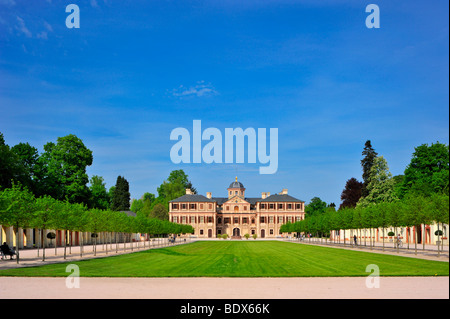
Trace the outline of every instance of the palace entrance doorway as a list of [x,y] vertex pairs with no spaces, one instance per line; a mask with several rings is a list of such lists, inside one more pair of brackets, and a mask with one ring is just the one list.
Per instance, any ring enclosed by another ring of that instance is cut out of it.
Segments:
[[233,232],[232,238],[235,239],[241,239],[240,230],[239,228],[235,228],[234,227]]

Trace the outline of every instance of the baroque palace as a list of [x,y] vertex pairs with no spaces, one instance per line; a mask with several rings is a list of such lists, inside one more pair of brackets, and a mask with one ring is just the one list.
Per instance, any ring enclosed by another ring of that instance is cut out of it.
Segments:
[[267,192],[263,192],[261,198],[245,198],[245,189],[242,183],[238,182],[237,177],[235,181],[231,183],[227,189],[228,197],[215,197],[209,192],[205,196],[192,193],[190,189],[186,189],[186,194],[169,202],[169,218],[172,222],[192,225],[194,229],[194,236],[201,238],[212,238],[222,234],[227,234],[232,238],[240,238],[246,234],[251,236],[255,234],[260,238],[272,238],[280,236],[280,226],[288,222],[295,222],[305,218],[305,202],[288,195],[287,189],[283,189],[281,193],[272,195]]

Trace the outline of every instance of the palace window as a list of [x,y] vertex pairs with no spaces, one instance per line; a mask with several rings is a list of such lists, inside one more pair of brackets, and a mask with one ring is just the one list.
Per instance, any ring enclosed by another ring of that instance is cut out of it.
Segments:
[[202,235],[203,235],[203,229],[200,229],[199,234]]
[[255,230],[253,228],[251,231],[252,236],[253,235],[255,234]]
[[238,206],[234,206],[234,211],[239,211],[239,207]]
[[239,223],[239,219],[240,218],[236,217],[234,219],[234,224],[238,224]]
[[296,204],[296,209],[299,209],[297,210],[301,209],[301,204]]
[[269,231],[270,235],[273,235],[274,233],[273,229],[270,229]]
[[261,209],[266,209],[266,204],[261,204]]
[[226,224],[230,224],[230,220],[232,219],[229,218],[224,218],[224,223]]
[[260,217],[260,223],[265,223],[265,217]]
[[204,223],[204,216],[199,216],[199,223]]
[[182,223],[185,224],[186,224],[186,216],[182,216]]
[[292,204],[287,204],[288,209],[292,209]]
[[278,204],[278,209],[283,209],[283,204]]
[[178,222],[178,217],[177,216],[173,216],[173,222],[176,223]]
[[278,222],[279,224],[283,224],[283,216],[278,216]]
[[229,206],[226,206],[225,210],[226,209],[228,212],[229,210]]
[[209,216],[207,217],[208,223],[212,223],[213,219],[211,216]]
[[178,208],[178,204],[172,204],[172,209],[177,210]]
[[218,229],[217,232],[218,235],[221,235],[222,231],[221,233],[221,229]]
[[212,204],[209,204],[209,210],[213,209],[212,208]]
[[200,204],[200,209],[203,210],[204,206],[203,204]]
[[248,222],[248,218],[244,217],[243,216],[242,221],[243,224],[247,224]]
[[196,209],[196,204],[190,204],[190,209],[193,210],[191,209]]
[[274,204],[269,204],[269,209],[274,209]]
[[251,220],[252,224],[255,224],[255,219],[253,219]]
[[271,216],[269,218],[269,223],[273,224],[274,222],[274,218],[275,217]]
[[190,218],[190,223],[193,224],[195,223],[195,218],[196,217],[192,216]]
[[222,223],[222,218],[219,217],[217,220],[217,223],[220,224]]
[[186,204],[181,204],[181,208],[184,209],[186,209]]

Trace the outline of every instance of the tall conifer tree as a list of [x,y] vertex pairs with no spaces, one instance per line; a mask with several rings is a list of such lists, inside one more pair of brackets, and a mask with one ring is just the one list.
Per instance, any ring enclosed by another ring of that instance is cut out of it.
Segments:
[[361,197],[363,198],[367,196],[369,192],[368,193],[367,186],[370,181],[370,172],[372,167],[374,163],[374,161],[378,154],[374,149],[371,144],[371,140],[367,140],[363,151],[362,154],[365,157],[361,160],[361,164],[363,171],[363,186],[361,192]]
[[129,184],[127,180],[123,177],[122,176],[118,176],[114,190],[112,194],[111,203],[111,209],[115,211],[128,211],[130,208],[130,199]]

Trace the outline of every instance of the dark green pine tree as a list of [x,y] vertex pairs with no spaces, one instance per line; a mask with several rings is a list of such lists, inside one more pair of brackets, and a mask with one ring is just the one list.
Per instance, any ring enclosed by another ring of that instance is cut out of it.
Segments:
[[123,177],[122,176],[118,176],[114,190],[112,194],[111,203],[111,209],[115,211],[128,211],[130,208],[130,199],[129,184],[127,180]]
[[370,172],[371,169],[373,165],[374,161],[378,154],[373,148],[370,140],[367,140],[363,151],[362,154],[365,157],[361,160],[361,164],[363,171],[362,178],[363,176],[363,185],[361,191],[361,197],[363,198],[367,196],[368,194],[367,185],[369,184]]

